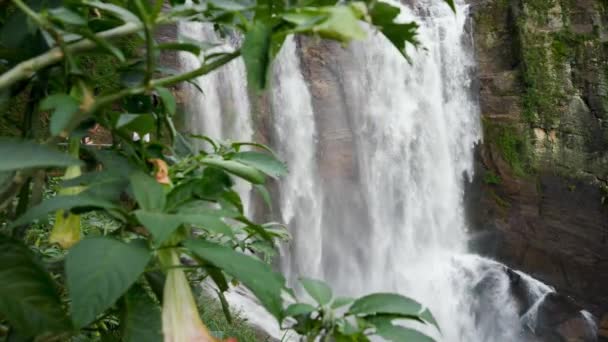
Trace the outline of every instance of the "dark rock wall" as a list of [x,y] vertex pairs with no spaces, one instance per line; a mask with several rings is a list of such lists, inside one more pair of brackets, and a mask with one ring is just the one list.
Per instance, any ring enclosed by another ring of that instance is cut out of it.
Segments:
[[469,211],[472,224],[479,232],[473,243],[479,251],[540,278],[590,308],[598,318],[608,320],[608,116],[608,2],[601,0],[472,0],[475,45],[478,62],[480,100],[485,143],[479,148],[477,178],[468,199],[471,206]]

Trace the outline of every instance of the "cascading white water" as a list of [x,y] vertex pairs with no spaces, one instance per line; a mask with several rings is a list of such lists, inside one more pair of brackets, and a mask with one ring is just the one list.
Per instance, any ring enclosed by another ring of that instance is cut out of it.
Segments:
[[[478,106],[470,88],[474,60],[465,27],[468,8],[463,1],[457,1],[457,16],[439,1],[420,1],[417,8],[402,7],[402,20],[415,20],[420,24],[419,38],[424,48],[407,50],[413,62],[408,63],[385,38],[370,29],[367,41],[352,44],[341,60],[341,83],[344,100],[348,107],[358,179],[353,185],[327,187],[327,182],[319,172],[317,144],[319,131],[308,86],[301,73],[296,41],[290,37],[285,43],[274,66],[273,89],[270,98],[277,151],[288,164],[291,173],[279,183],[281,217],[291,230],[293,241],[282,248],[280,264],[292,287],[298,275],[326,279],[340,295],[356,296],[379,291],[398,292],[416,299],[429,307],[439,322],[441,333],[429,327],[416,326],[440,341],[484,342],[489,341],[526,341],[523,327],[534,321],[534,304],[553,289],[522,273],[508,272],[500,263],[467,253],[467,228],[463,206],[464,185],[473,175],[473,147],[481,138]],[[222,70],[198,80],[205,94],[190,97],[198,100],[190,105],[191,129],[216,137],[246,140],[251,138],[250,111],[244,84],[244,69],[241,61],[234,61]],[[229,294],[229,300],[240,306],[251,321],[280,337],[276,324],[239,290]],[[198,24],[180,24],[180,32],[193,38],[216,39],[211,30]],[[355,213],[351,197],[354,192],[362,195],[366,209]],[[182,55],[182,65],[189,69],[200,65],[195,57]],[[340,227],[339,218],[356,215],[366,219]],[[525,293],[514,294],[511,285],[514,276]],[[327,202],[343,202],[332,210],[325,210]]]

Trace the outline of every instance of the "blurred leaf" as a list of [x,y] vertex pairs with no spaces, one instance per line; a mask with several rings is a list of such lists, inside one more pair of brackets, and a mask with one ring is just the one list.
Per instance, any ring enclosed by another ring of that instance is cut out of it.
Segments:
[[422,306],[417,302],[411,299],[398,294],[388,293],[375,293],[357,299],[349,309],[349,313],[357,315],[388,314],[394,314],[406,316],[417,316],[422,310]]
[[346,297],[337,297],[332,301],[331,306],[334,310],[335,309],[348,305],[349,305],[354,302],[354,298]]
[[426,309],[421,313],[419,314],[419,318],[420,318],[424,321],[435,326],[439,331],[440,329],[439,325],[435,318],[429,310],[430,309]]
[[284,316],[288,316],[293,317],[301,315],[306,315],[316,311],[316,307],[313,306],[309,304],[303,303],[295,303],[290,305],[285,309]]
[[232,236],[233,232],[229,225],[228,225],[218,216],[206,215],[202,213],[185,214],[181,213],[179,215],[180,220],[184,223],[186,223],[201,227],[208,231],[212,233],[223,234],[228,236]]
[[130,177],[131,185],[135,198],[142,209],[153,212],[163,211],[166,203],[166,199],[163,186],[157,182],[154,178],[142,172],[134,172]]
[[233,0],[209,0],[208,3],[209,5],[219,9],[235,12],[236,11],[243,11],[253,4],[248,1],[239,0],[241,1]]
[[450,7],[454,13],[455,11],[456,13],[456,9],[455,5],[454,0],[444,0]]
[[169,114],[173,116],[176,112],[176,101],[174,96],[170,90],[166,88],[162,87],[157,87],[156,90],[161,98],[161,99],[163,103],[164,107],[168,113]]
[[267,82],[271,62],[270,53],[272,31],[271,27],[262,22],[256,22],[250,31],[246,33],[244,41],[241,50],[242,56],[246,67],[248,84],[256,90],[260,90],[265,89]]
[[265,175],[256,169],[238,162],[230,160],[225,160],[217,158],[211,157],[205,157],[201,162],[206,165],[220,168],[226,171],[242,178],[252,183],[257,184],[261,184],[265,182]]
[[276,158],[272,155],[266,153],[262,153],[253,151],[248,151],[244,152],[240,152],[233,155],[231,159],[253,167],[259,170],[272,177],[276,178],[287,174],[287,168],[285,164]]
[[71,25],[82,26],[87,24],[87,20],[77,13],[65,7],[60,7],[54,8],[48,10],[49,15],[50,13],[51,18],[56,19],[65,24]]
[[50,122],[50,131],[53,136],[57,136],[65,130],[78,112],[79,110],[79,102],[71,96],[66,94],[55,94],[44,99],[40,104],[40,110],[54,110]]
[[326,305],[331,301],[332,297],[332,291],[330,287],[324,282],[319,280],[307,278],[301,278],[300,281],[302,285],[306,291],[318,304],[322,305]]
[[163,342],[161,311],[159,305],[148,295],[144,288],[136,284],[129,290],[125,296],[124,319],[124,329],[122,342]]
[[77,195],[56,196],[45,200],[39,204],[31,208],[16,220],[10,223],[9,227],[16,227],[30,222],[37,219],[45,218],[47,214],[54,212],[61,209],[65,210],[69,210],[77,208],[83,208],[87,209],[92,208],[113,209],[117,209],[117,206],[113,203],[104,199],[91,196],[85,193],[81,193]]
[[272,210],[272,202],[271,197],[269,192],[265,186],[260,184],[256,184],[252,186],[254,187],[253,188],[259,192],[264,202],[270,210],[271,208]]
[[64,310],[55,284],[51,277],[29,249],[24,244],[0,234],[0,314],[9,321],[12,326],[22,335],[33,336],[51,332],[59,332],[71,329],[69,321]]
[[156,121],[153,115],[149,114],[121,114],[118,119],[116,124],[116,128],[124,128],[130,131],[136,132],[141,135],[143,135],[154,131],[156,127]]
[[186,240],[183,245],[189,250],[199,257],[219,268],[228,274],[237,279],[250,289],[260,301],[267,310],[277,318],[280,319],[282,314],[282,302],[281,293],[285,286],[285,280],[282,275],[273,271],[270,266],[250,256],[237,252],[230,248],[202,240]]
[[72,304],[72,320],[77,327],[83,327],[92,321],[102,312],[112,306],[117,299],[124,294],[133,283],[139,278],[151,256],[150,250],[134,242],[129,244],[109,238],[101,237],[96,237],[83,240],[72,248],[67,255],[65,264],[69,294]]
[[0,138],[0,155],[2,159],[0,162],[0,171],[8,171],[39,167],[64,167],[82,164],[79,160],[74,158],[69,155],[31,141],[7,138]]

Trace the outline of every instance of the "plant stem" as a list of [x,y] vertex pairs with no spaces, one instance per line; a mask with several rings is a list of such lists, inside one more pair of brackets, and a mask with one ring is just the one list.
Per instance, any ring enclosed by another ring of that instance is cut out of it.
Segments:
[[[0,76],[0,91],[6,88],[14,83],[31,77],[39,70],[54,64],[60,61],[65,57],[60,47],[55,47],[45,53],[22,62],[18,64],[11,69]],[[142,29],[142,24],[130,23],[125,24],[99,33],[98,36],[102,38],[113,38],[128,35],[136,32]],[[66,46],[66,50],[72,53],[91,49],[97,46],[94,41],[88,39],[84,39]]]

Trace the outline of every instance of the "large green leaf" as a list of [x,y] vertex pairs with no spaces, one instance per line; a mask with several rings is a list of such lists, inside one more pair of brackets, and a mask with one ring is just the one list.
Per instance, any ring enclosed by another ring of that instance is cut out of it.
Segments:
[[37,219],[45,218],[47,214],[60,210],[69,210],[79,208],[92,208],[117,209],[117,206],[113,203],[104,199],[92,196],[85,193],[75,195],[57,196],[50,198],[31,208],[16,220],[10,223],[10,227],[16,227],[30,222]]
[[333,6],[319,7],[310,7],[294,10],[283,15],[283,19],[295,25],[294,31],[304,33],[314,33],[323,37],[345,42],[349,42],[354,39],[364,39],[366,36],[366,32],[361,26],[360,19],[364,18],[365,10],[360,3],[355,2],[353,3]]
[[301,278],[300,281],[302,285],[306,291],[318,304],[323,305],[329,303],[332,298],[332,291],[330,287],[324,282],[319,280],[307,278]]
[[202,227],[208,231],[214,233],[222,234],[232,236],[233,232],[229,225],[226,224],[219,216],[211,215],[207,215],[203,213],[197,213],[193,214],[180,214],[179,216],[182,222]]
[[266,87],[271,61],[270,56],[272,29],[265,22],[258,21],[246,35],[241,50],[247,72],[247,76],[248,84],[258,91]]
[[370,15],[373,24],[377,26],[382,32],[405,57],[405,44],[410,43],[415,45],[419,44],[416,38],[416,34],[418,26],[415,22],[401,23],[395,23],[395,20],[400,12],[400,8],[384,2],[380,1],[374,4],[370,11]]
[[128,292],[125,297],[123,337],[122,341],[127,342],[163,342],[161,312],[159,305],[154,302],[143,288],[136,284]]
[[417,316],[422,311],[423,307],[417,302],[411,299],[398,294],[390,293],[375,293],[360,298],[355,301],[349,309],[349,313],[358,315],[393,314],[407,316]]
[[150,232],[153,236],[156,243],[159,245],[163,244],[182,223],[180,216],[156,212],[148,212],[144,210],[139,210],[135,212],[137,218]]
[[0,138],[0,156],[2,156],[0,163],[0,171],[7,171],[39,167],[65,167],[73,165],[81,165],[80,161],[66,154],[42,145],[29,141],[5,138]]
[[106,237],[87,238],[74,246],[69,252],[66,258],[66,266],[67,282],[72,308],[72,320],[77,327],[82,327],[93,321],[102,312],[112,306],[117,299],[124,294],[133,283],[137,280],[144,270],[151,256],[150,250],[137,243],[126,243]]
[[274,157],[274,156],[267,153],[264,153],[252,151],[248,151],[244,152],[235,153],[232,157],[232,159],[253,167],[259,170],[272,177],[278,177],[283,176],[287,173],[287,169],[286,165]]
[[33,336],[49,332],[57,332],[70,329],[70,323],[62,307],[61,301],[53,280],[43,267],[26,246],[1,234],[0,236],[0,314],[9,321],[12,326],[22,335]]
[[199,257],[219,268],[228,274],[240,281],[251,290],[269,312],[280,320],[282,313],[282,301],[281,294],[285,286],[285,280],[282,275],[272,270],[270,266],[250,256],[237,252],[230,248],[202,240],[188,240],[184,242],[185,247]]
[[265,177],[263,173],[254,168],[239,162],[231,160],[226,160],[210,157],[202,159],[202,163],[211,166],[217,167],[242,178],[252,183],[257,184],[261,184],[265,182]]
[[164,191],[163,186],[150,176],[141,172],[134,172],[130,177],[131,185],[135,198],[142,209],[149,211],[161,211],[165,208],[166,198]]

